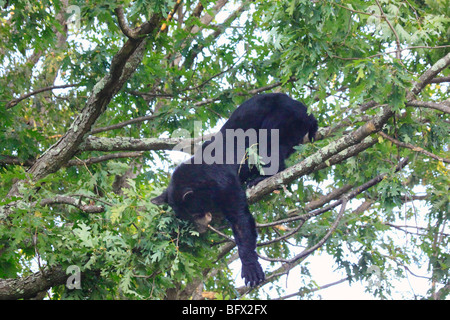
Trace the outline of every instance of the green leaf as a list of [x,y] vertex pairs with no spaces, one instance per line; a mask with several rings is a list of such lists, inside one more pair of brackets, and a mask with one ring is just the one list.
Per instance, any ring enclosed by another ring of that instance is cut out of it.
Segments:
[[110,217],[111,221],[113,224],[119,222],[121,219],[124,211],[128,206],[128,204],[124,203],[126,204],[122,204],[114,206],[110,208]]

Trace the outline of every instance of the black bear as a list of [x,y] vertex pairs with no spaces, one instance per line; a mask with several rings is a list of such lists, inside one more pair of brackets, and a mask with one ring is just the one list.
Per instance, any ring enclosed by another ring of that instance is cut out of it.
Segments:
[[[249,210],[243,185],[252,186],[269,176],[285,169],[284,160],[294,152],[293,146],[301,144],[306,133],[312,141],[318,128],[317,121],[313,115],[308,115],[306,106],[284,94],[278,93],[256,95],[248,100],[235,110],[219,132],[209,141],[205,142],[192,158],[181,164],[174,170],[168,188],[160,195],[152,199],[152,203],[159,205],[168,203],[179,218],[193,221],[200,233],[204,232],[212,219],[212,213],[222,213],[231,225],[242,266],[242,276],[246,285],[255,286],[265,279],[264,273],[258,261],[256,250],[257,233],[254,220]],[[250,151],[252,147],[258,152],[260,162],[251,163]]]

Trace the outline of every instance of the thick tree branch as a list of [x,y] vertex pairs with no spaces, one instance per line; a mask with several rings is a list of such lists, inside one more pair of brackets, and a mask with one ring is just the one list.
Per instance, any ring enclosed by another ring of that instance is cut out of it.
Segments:
[[0,155],[0,165],[15,165],[32,166],[35,162],[35,160],[33,159],[22,160],[15,156],[4,155]]
[[374,135],[367,137],[357,144],[356,145],[344,150],[337,154],[331,157],[325,162],[320,164],[312,169],[308,172],[306,174],[316,171],[321,170],[325,168],[342,162],[347,159],[356,155],[375,145],[378,141],[377,137]]
[[450,114],[450,106],[446,105],[450,103],[444,102],[440,103],[425,101],[411,100],[406,103],[407,106],[420,107],[433,109],[441,111],[445,113]]
[[414,100],[414,95],[416,95],[428,84],[436,77],[439,73],[450,65],[450,52],[447,55],[440,59],[429,69],[420,76],[417,82],[415,82],[411,90],[407,95],[408,102]]
[[77,208],[86,213],[99,213],[104,212],[104,207],[102,206],[93,205],[89,204],[85,204],[80,201],[77,199],[67,196],[59,195],[55,196],[56,197],[41,200],[40,205],[42,206],[58,204],[65,204],[73,206]]
[[145,138],[139,139],[120,137],[113,138],[97,137],[92,136],[87,139],[85,143],[80,146],[80,151],[139,151],[162,150],[172,150],[177,145],[185,141],[187,139],[179,138]]
[[138,33],[134,30],[133,30],[129,27],[125,17],[124,11],[122,5],[121,5],[114,10],[116,14],[118,21],[119,26],[123,33],[130,39],[136,39],[138,35]]
[[68,277],[65,271],[60,267],[54,267],[50,268],[46,268],[42,271],[37,272],[29,276],[21,278],[11,279],[0,279],[0,300],[26,299],[33,298],[40,292],[49,290],[53,286],[64,284]]
[[450,77],[437,77],[439,78],[434,78],[429,82],[432,83],[437,83],[450,82]]

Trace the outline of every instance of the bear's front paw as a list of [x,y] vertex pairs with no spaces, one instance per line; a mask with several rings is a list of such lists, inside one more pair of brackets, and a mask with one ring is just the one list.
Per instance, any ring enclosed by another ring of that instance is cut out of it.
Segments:
[[244,279],[245,283],[246,286],[255,287],[265,279],[265,275],[260,264],[257,262],[255,263],[254,263],[242,265],[242,278]]

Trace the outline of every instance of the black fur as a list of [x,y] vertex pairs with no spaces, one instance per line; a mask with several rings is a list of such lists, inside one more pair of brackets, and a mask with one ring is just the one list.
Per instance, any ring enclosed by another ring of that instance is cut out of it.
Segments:
[[[204,159],[196,162],[195,157],[200,155],[198,152],[189,160],[177,167],[173,173],[171,181],[167,189],[159,196],[151,200],[156,204],[168,203],[173,209],[178,217],[190,220],[197,224],[199,231],[204,231],[210,220],[210,213],[221,212],[226,218],[230,222],[242,264],[242,275],[247,285],[254,286],[264,280],[264,273],[258,261],[256,250],[256,244],[257,234],[254,220],[248,208],[245,191],[241,186],[246,183],[248,187],[256,184],[268,176],[262,175],[256,166],[250,167],[243,158],[238,156],[235,143],[233,160],[228,164],[211,163]],[[277,172],[285,169],[284,160],[294,151],[293,147],[301,143],[307,134],[312,141],[318,128],[317,122],[313,115],[308,115],[306,106],[282,93],[260,94],[248,100],[235,110],[229,119],[220,130],[223,135],[216,135],[211,141],[205,142],[199,152],[205,153],[209,149],[215,149],[211,156],[218,156],[216,152],[223,151],[223,157],[219,156],[215,158],[218,162],[226,160],[226,148],[231,142],[226,140],[226,129],[256,129],[267,129],[270,138],[270,130],[279,129],[279,152],[272,150],[270,142],[265,152],[269,157],[263,160],[268,160],[272,157],[277,157],[279,165]],[[241,154],[245,154],[245,150],[250,147],[250,141],[246,141],[245,146],[241,146]],[[267,162],[261,169],[269,168]],[[261,141],[257,140],[259,147]]]

